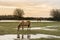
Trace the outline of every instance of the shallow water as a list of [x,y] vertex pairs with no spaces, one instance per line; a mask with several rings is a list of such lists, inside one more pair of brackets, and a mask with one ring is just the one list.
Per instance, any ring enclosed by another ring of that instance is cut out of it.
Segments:
[[[0,22],[21,22],[23,20],[0,20]],[[54,22],[56,21],[51,21],[43,20],[39,21],[35,20],[29,20],[32,22]],[[25,21],[26,21],[26,20],[25,19]]]
[[[34,39],[41,38],[60,38],[60,36],[49,35],[43,34],[38,34],[32,35],[34,34],[28,34],[30,35],[30,39]],[[0,40],[12,40],[17,39],[17,35],[15,34],[9,34],[7,35],[0,35]],[[27,35],[24,35],[24,39],[28,40]],[[21,34],[20,34],[20,37],[23,35]],[[20,38],[20,39],[21,39],[21,38]]]
[[[58,31],[58,29],[51,29],[44,27],[33,27],[27,29],[33,30],[43,30],[54,31]],[[26,29],[28,28],[24,28],[24,30],[28,30]],[[19,29],[22,30],[22,28]],[[13,28],[16,29],[18,28]]]

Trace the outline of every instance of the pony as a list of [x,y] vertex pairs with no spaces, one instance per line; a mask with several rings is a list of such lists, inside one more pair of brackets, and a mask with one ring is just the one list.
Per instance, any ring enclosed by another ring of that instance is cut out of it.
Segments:
[[[31,25],[30,21],[26,21],[26,23],[23,19],[18,26],[18,30],[17,28],[18,33],[17,38],[20,38],[19,33],[19,29],[22,28],[22,31],[27,25],[27,28],[30,28],[30,23]],[[23,39],[23,36],[22,37]]]

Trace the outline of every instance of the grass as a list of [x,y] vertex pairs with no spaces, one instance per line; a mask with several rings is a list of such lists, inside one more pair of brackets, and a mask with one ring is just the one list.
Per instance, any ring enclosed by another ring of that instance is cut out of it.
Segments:
[[31,26],[36,27],[42,27],[49,26],[56,25],[60,25],[60,22],[40,22],[36,23],[38,22],[35,22],[31,23]]
[[38,39],[30,39],[33,40],[60,40],[59,38],[50,38],[52,39],[45,38],[42,38]]
[[[0,22],[0,34],[16,34],[17,32],[17,30],[13,28],[17,28],[17,27],[19,23],[17,22]],[[56,26],[60,25],[60,22],[40,22],[42,23],[38,22],[39,23],[35,22],[32,22],[31,25],[31,27],[46,27],[47,26],[58,25]],[[40,33],[48,34],[60,35],[59,32],[60,34],[60,31],[55,31],[57,32],[53,31],[49,31],[43,30],[33,30],[29,33],[33,34]],[[20,33],[23,33],[21,30]],[[57,28],[60,29],[60,27]],[[26,32],[25,30],[24,33]],[[55,32],[53,33],[51,32]]]

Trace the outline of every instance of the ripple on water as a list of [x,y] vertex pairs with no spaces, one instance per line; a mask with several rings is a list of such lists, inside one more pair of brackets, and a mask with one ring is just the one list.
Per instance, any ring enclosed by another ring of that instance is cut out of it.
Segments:
[[[51,35],[41,34],[34,34],[36,35],[30,34],[29,37],[30,35],[30,39],[34,39],[41,38],[60,38],[60,36]],[[16,40],[17,36],[16,34],[9,34],[7,35],[2,35],[0,36],[0,40],[14,40],[15,39]],[[24,39],[27,39],[27,36],[29,35],[24,35]],[[20,33],[20,38],[22,36]]]
[[[54,29],[43,27],[33,27],[27,29],[33,30],[42,30],[53,31],[58,31],[58,29]],[[28,28],[24,28],[24,30],[28,30],[26,29]],[[22,28],[19,29],[22,30]],[[16,29],[18,28],[13,28]]]

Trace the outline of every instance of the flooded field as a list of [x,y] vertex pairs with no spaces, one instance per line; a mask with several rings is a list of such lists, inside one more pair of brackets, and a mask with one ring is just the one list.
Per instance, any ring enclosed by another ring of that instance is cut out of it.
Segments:
[[[31,28],[28,28],[29,29],[31,30],[31,32],[30,31],[26,31],[27,30],[27,28],[24,28],[24,32],[23,31],[21,31],[22,30],[22,28],[20,28],[20,38],[19,39],[17,38],[17,26],[19,23],[15,21],[15,22],[6,22],[6,21],[5,22],[2,22],[2,21],[0,22],[0,40],[31,40],[31,39],[37,39],[40,40],[41,38],[52,39],[55,40],[55,38],[60,40],[60,22],[43,22],[41,21],[41,23],[36,21],[36,22],[31,22]],[[22,39],[22,35],[25,37]],[[29,34],[27,33],[26,32],[29,32]],[[24,34],[22,34],[23,32]],[[25,32],[25,33],[24,33]]]
[[[27,40],[40,38],[50,38],[48,39],[56,38],[60,38],[60,36],[53,35],[43,34],[23,34],[24,37],[23,40]],[[22,34],[20,34],[20,38],[19,39],[17,38],[17,34],[8,34],[4,35],[0,35],[0,40],[21,40],[22,40],[21,36],[22,38]],[[54,31],[58,31],[58,29],[48,29],[51,27],[56,27],[54,26],[47,26],[45,27],[37,27],[29,28],[28,29],[33,30],[43,30]],[[27,29],[27,28],[24,28],[24,30],[28,30]],[[30,36],[28,39],[27,36]],[[22,29],[21,27],[20,29]],[[48,28],[47,29],[47,27],[48,27]]]

